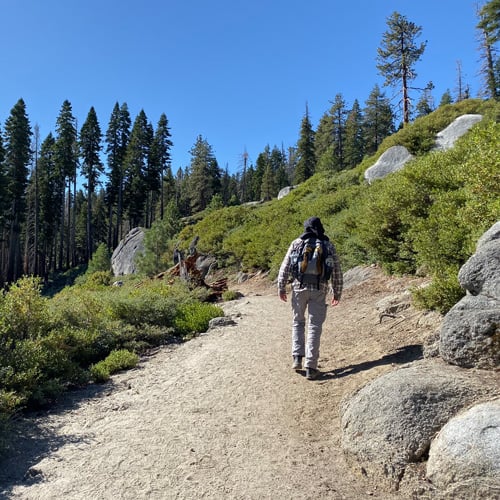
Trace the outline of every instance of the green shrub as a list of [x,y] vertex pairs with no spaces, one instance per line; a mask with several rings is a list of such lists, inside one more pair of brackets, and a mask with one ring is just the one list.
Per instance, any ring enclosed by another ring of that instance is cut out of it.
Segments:
[[212,304],[204,303],[191,303],[189,304],[185,304],[178,309],[177,314],[175,318],[174,325],[176,333],[183,336],[190,336],[199,333],[204,332],[208,329],[209,321],[213,318],[225,315],[224,314],[221,308]]
[[93,254],[89,262],[86,274],[91,275],[97,272],[102,272],[109,273],[111,270],[111,258],[109,250],[106,244],[101,243],[97,248]]
[[50,330],[52,323],[48,306],[48,299],[41,296],[41,278],[25,277],[13,284],[3,296],[0,293],[0,335],[5,343],[17,340],[38,338]]
[[230,301],[239,299],[241,296],[242,295],[238,292],[234,290],[227,290],[222,293],[222,299],[225,301]]
[[107,381],[111,375],[119,371],[133,368],[137,365],[139,358],[136,354],[124,349],[113,351],[103,360],[91,366],[90,371],[92,379],[97,383],[101,383]]

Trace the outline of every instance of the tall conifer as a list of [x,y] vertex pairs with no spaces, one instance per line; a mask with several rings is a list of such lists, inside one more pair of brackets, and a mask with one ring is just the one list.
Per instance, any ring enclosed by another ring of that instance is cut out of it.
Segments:
[[86,262],[90,259],[94,250],[94,240],[92,220],[92,202],[99,178],[104,169],[100,156],[100,152],[102,148],[101,142],[102,136],[95,109],[91,107],[80,132],[80,139],[79,143],[82,160],[81,172],[86,182],[85,185],[87,192],[87,247]]
[[420,36],[422,28],[407,20],[408,19],[395,11],[387,20],[388,30],[383,34],[382,45],[377,50],[377,68],[382,76],[385,77],[384,86],[389,86],[394,87],[400,85],[402,96],[403,118],[403,123],[406,124],[410,121],[410,106],[409,85],[411,81],[415,79],[417,75],[414,69],[415,64],[419,61],[425,49],[427,41],[417,44],[416,39]]
[[294,183],[297,184],[303,182],[309,178],[315,173],[316,159],[314,149],[314,143],[315,135],[309,116],[308,108],[306,105],[306,111],[301,123],[300,136],[297,145],[297,156],[298,158],[294,175]]

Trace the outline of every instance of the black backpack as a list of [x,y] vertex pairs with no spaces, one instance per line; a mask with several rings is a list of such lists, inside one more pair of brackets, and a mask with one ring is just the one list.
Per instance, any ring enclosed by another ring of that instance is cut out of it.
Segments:
[[316,238],[310,238],[301,242],[301,243],[291,255],[291,259],[292,265],[291,270],[292,277],[300,282],[301,286],[304,284],[312,284],[318,287],[322,281],[326,282],[330,279],[333,269],[333,257],[329,250],[330,246],[323,240]]

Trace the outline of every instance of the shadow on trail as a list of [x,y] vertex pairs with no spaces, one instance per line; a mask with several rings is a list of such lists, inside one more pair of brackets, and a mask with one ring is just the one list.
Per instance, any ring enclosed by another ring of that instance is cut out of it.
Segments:
[[41,471],[37,469],[36,464],[68,443],[79,443],[87,441],[85,437],[68,435],[62,436],[58,435],[49,427],[40,425],[39,421],[48,415],[78,410],[79,405],[90,399],[108,394],[115,387],[111,381],[101,385],[94,384],[73,391],[69,391],[61,396],[61,400],[48,410],[44,411],[31,412],[7,424],[6,436],[0,436],[4,440],[5,447],[0,458],[0,498],[9,498],[15,485],[29,485],[46,480]]
[[423,359],[423,350],[422,345],[409,345],[398,349],[396,352],[383,356],[379,359],[364,362],[357,364],[335,369],[322,373],[321,380],[333,379],[351,375],[374,368],[374,367],[391,364],[405,364],[416,360]]

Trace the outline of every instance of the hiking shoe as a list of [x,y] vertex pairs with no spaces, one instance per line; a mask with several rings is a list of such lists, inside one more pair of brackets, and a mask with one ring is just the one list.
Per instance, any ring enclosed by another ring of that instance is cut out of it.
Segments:
[[293,369],[296,371],[300,371],[302,368],[302,356],[293,356]]
[[306,368],[306,379],[310,380],[314,380],[318,378],[319,377],[321,373],[319,370],[312,368]]

